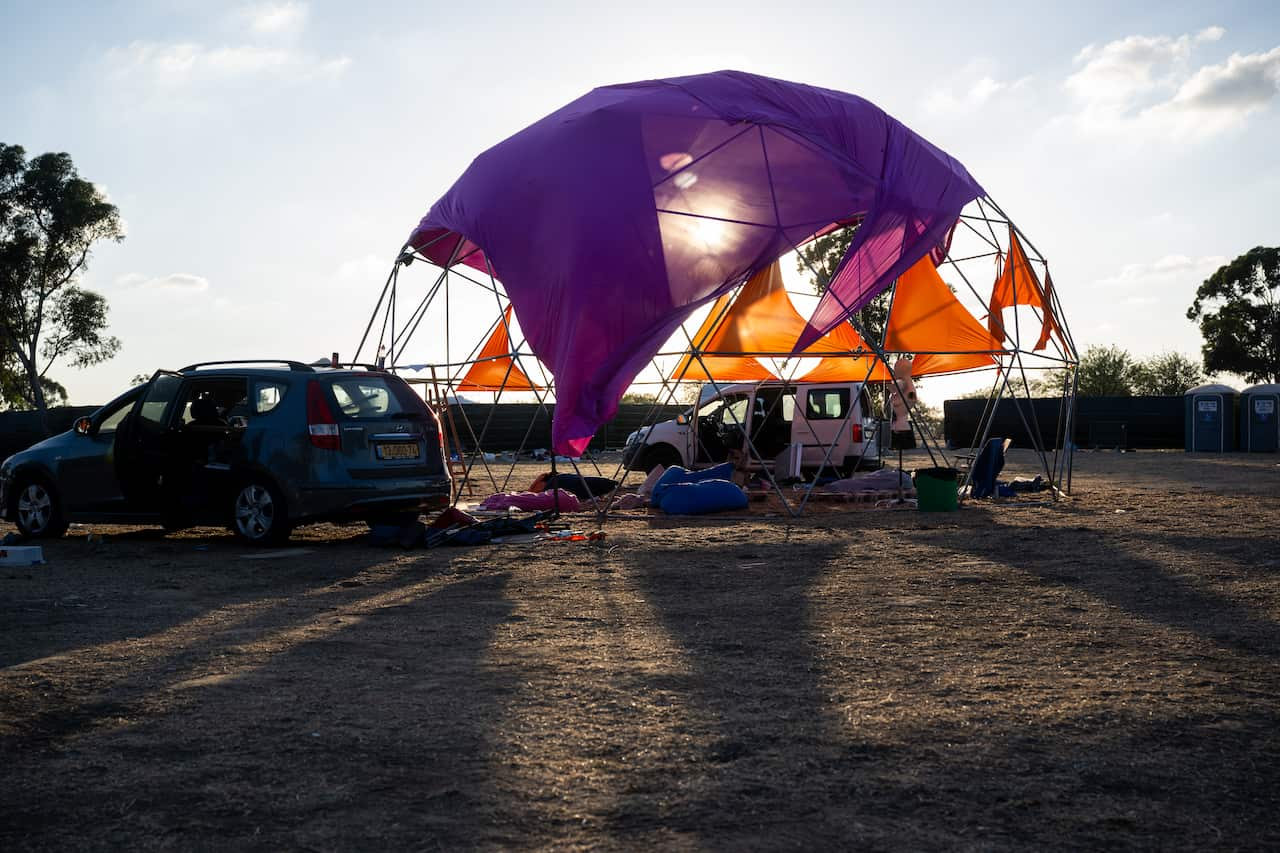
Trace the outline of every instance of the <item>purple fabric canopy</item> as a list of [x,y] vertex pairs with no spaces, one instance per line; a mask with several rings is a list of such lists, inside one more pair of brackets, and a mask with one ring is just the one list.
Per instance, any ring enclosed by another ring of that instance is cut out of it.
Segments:
[[533,350],[555,377],[557,402],[552,430],[556,453],[580,455],[597,428],[613,416],[625,388],[690,313],[833,223],[864,217],[845,262],[815,313],[800,349],[889,285],[895,276],[944,239],[963,206],[983,192],[963,166],[870,103],[853,95],[732,71],[598,88],[482,153],[423,219],[408,241],[418,251],[443,266],[460,262],[491,273],[502,282]]

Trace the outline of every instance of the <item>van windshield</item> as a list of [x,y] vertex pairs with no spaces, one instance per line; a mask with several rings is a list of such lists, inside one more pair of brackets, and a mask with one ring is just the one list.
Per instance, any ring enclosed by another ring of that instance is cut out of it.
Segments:
[[727,425],[745,425],[749,406],[750,398],[744,395],[733,395],[703,403],[698,412],[699,420],[712,418],[721,423]]

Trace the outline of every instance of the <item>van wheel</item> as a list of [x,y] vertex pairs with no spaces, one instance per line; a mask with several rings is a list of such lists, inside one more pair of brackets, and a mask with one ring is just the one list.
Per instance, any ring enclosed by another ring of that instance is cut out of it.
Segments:
[[37,538],[56,538],[62,536],[68,525],[63,512],[61,501],[53,487],[38,479],[20,480],[15,500],[16,508],[16,522],[20,532],[24,537]]
[[683,460],[678,451],[670,445],[665,443],[650,447],[643,454],[640,467],[647,473],[653,470],[656,466],[661,465],[668,468],[674,466],[683,465]]
[[239,538],[251,544],[268,546],[281,544],[289,538],[292,528],[283,497],[274,485],[264,480],[255,479],[247,482],[235,493],[232,506],[231,529]]

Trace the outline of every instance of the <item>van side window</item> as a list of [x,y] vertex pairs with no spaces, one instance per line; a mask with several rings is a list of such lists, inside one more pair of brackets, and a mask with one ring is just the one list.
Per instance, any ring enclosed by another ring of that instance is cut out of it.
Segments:
[[806,416],[808,420],[840,419],[846,418],[849,407],[850,392],[848,388],[832,388],[828,389],[811,389],[806,396]]

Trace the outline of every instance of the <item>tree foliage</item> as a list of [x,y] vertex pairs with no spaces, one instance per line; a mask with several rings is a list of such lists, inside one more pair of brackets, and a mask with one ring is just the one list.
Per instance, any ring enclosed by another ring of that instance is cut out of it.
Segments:
[[1205,383],[1205,377],[1200,364],[1187,356],[1175,351],[1154,356],[1136,364],[1133,376],[1133,392],[1139,395],[1157,395],[1172,396],[1183,395],[1188,389]]
[[1256,247],[1220,268],[1200,285],[1193,303],[1186,313],[1189,320],[1198,321],[1204,341],[1202,352],[1205,369],[1211,373],[1227,372],[1242,375],[1248,382],[1280,382],[1280,247]]
[[[1141,395],[1176,396],[1206,381],[1200,364],[1183,354],[1174,352],[1160,354],[1141,361],[1135,360],[1128,351],[1115,345],[1101,346],[1096,345],[1088,348],[1081,358],[1078,367],[1079,378],[1077,396],[1124,396]],[[1057,397],[1063,394],[1071,375],[1067,368],[1028,371],[1026,380],[1015,370],[1009,377],[1005,396],[1028,397]],[[963,398],[985,398],[991,389],[984,389],[965,394]]]
[[1130,353],[1115,345],[1107,346],[1095,345],[1088,348],[1081,357],[1078,367],[1078,385],[1077,392],[1079,396],[1132,396],[1136,365]]
[[[799,248],[797,254],[797,270],[808,276],[815,291],[820,295],[824,293],[845,255],[857,229],[856,225],[833,231]],[[874,298],[862,309],[853,315],[858,325],[869,339],[868,343],[883,343],[890,307],[891,293],[885,292]]]
[[45,153],[28,161],[22,146],[0,144],[0,382],[4,403],[37,409],[43,418],[50,401],[65,400],[65,390],[47,374],[53,364],[64,359],[75,367],[86,367],[113,357],[120,347],[119,339],[104,334],[107,323],[107,302],[102,296],[75,285],[89,263],[91,246],[102,240],[121,241],[124,235],[118,211],[93,184],[79,176],[69,154]]

